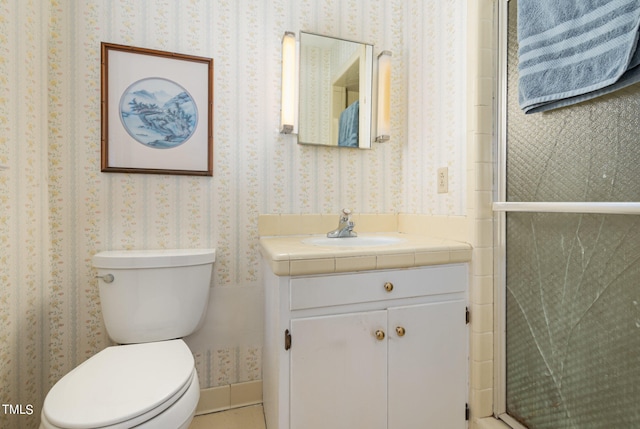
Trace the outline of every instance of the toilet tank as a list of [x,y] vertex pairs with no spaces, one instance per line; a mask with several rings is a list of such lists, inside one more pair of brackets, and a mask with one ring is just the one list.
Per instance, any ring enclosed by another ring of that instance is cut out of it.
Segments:
[[215,249],[164,249],[162,250],[135,250],[105,251],[95,254],[92,259],[93,266],[97,269],[98,281],[102,312],[107,332],[112,340],[120,344],[140,343],[165,340],[184,337],[199,329],[206,314],[212,275],[212,270],[215,259]]

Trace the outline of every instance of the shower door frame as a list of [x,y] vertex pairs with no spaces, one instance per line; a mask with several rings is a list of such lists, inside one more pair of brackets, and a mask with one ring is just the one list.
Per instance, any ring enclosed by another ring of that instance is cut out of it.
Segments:
[[[494,415],[514,429],[526,429],[521,424],[510,417],[506,411],[506,239],[506,211],[494,211],[494,361]],[[497,23],[495,32],[497,50],[496,61],[497,78],[496,82],[495,123],[496,137],[495,141],[494,180],[494,202],[506,202],[506,159],[507,115],[507,59],[508,25],[508,0],[499,0],[495,11]]]
[[494,379],[494,415],[513,429],[528,429],[509,415],[506,408],[506,216],[507,212],[544,212],[585,214],[589,213],[606,214],[640,214],[640,202],[508,202],[506,193],[507,129],[507,52],[508,30],[508,0],[497,0],[496,19],[497,72],[495,106],[495,129],[494,192],[492,208],[494,215]]

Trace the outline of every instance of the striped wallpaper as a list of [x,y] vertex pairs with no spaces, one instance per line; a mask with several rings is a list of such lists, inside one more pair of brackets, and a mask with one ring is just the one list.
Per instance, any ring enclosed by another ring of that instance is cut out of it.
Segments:
[[[195,355],[202,388],[261,379],[262,303],[257,218],[260,213],[336,213],[344,206],[361,213],[412,213],[461,216],[466,210],[465,74],[466,4],[464,0],[268,0],[0,0],[0,164],[9,164],[9,170],[0,172],[0,403],[33,406],[33,413],[15,416],[0,411],[0,428],[36,428],[45,392],[66,372],[110,344],[102,323],[98,292],[89,258],[98,250],[127,248],[216,247],[218,251],[209,313],[203,329],[187,340]],[[100,45],[102,41],[214,58],[214,177],[201,177],[100,173]],[[375,56],[382,48],[393,51],[392,140],[365,152],[297,145],[293,136],[279,135],[280,43],[284,30],[303,30],[375,44]],[[449,166],[449,194],[435,193],[436,168]]]

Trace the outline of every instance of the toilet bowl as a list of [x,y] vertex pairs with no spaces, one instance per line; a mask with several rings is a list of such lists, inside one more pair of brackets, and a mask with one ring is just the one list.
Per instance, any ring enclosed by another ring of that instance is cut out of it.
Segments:
[[40,428],[45,429],[75,429],[104,428],[108,429],[149,428],[187,428],[193,417],[199,397],[199,385],[194,366],[193,356],[186,344],[180,339],[160,342],[109,347],[92,357],[63,377],[49,392],[43,406]]
[[194,416],[200,392],[193,354],[182,338],[196,331],[200,326],[206,313],[215,249],[177,250],[99,252],[93,258],[93,263],[98,271],[101,305],[107,333],[114,342],[121,344],[104,349],[75,368],[56,383],[46,396],[41,413],[40,429],[187,429]]

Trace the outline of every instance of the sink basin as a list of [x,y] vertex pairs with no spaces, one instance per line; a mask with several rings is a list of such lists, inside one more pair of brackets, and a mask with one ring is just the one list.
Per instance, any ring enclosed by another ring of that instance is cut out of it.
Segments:
[[332,238],[324,237],[315,237],[302,240],[303,243],[312,245],[330,247],[367,247],[391,245],[403,241],[403,239],[397,237],[383,236],[359,236],[355,237]]

